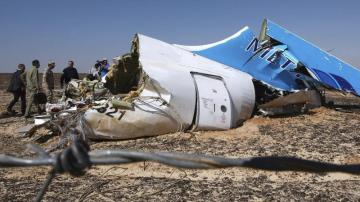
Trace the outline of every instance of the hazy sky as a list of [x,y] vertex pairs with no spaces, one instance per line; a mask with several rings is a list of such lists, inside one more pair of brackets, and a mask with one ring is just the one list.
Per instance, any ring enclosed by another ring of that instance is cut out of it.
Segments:
[[360,1],[354,0],[343,1],[319,0],[284,1],[280,0],[247,1],[215,0],[144,0],[140,1],[132,0],[123,1],[113,0],[0,0],[0,62],[0,72],[14,72],[18,63],[25,63],[29,68],[33,59],[39,59],[44,68],[49,60],[54,60],[57,64],[55,71],[60,72],[66,65],[67,59],[74,59],[79,72],[87,72],[97,59],[105,57],[109,59],[127,52],[130,48],[130,41],[135,33],[141,33],[171,43],[191,45],[199,45],[214,42],[233,34],[243,27],[247,25],[257,33],[264,18],[268,18],[294,32],[325,50],[335,49],[331,53],[351,64],[360,67]]

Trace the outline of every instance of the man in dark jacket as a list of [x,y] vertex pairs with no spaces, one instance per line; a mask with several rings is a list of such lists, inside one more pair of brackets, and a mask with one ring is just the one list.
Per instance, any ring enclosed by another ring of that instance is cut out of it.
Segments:
[[26,106],[26,89],[23,78],[24,77],[25,65],[23,64],[19,64],[16,72],[12,74],[9,87],[8,87],[7,91],[12,93],[13,95],[13,99],[10,103],[7,109],[8,112],[12,114],[13,114],[13,110],[12,109],[16,102],[21,98],[21,112],[23,116],[25,114]]
[[69,61],[68,63],[68,67],[66,67],[63,71],[63,73],[61,77],[61,87],[62,89],[64,85],[64,81],[66,85],[67,84],[72,80],[70,79],[79,79],[79,76],[77,71],[75,67],[74,68],[74,63],[73,61]]

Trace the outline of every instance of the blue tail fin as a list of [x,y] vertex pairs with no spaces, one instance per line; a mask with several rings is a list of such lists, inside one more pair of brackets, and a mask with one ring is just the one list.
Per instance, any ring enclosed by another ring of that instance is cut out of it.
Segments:
[[202,56],[219,62],[235,68],[240,68],[252,57],[253,53],[250,49],[256,51],[259,47],[258,41],[252,31],[247,27],[245,27],[235,34],[221,41],[214,43],[206,45],[196,46],[192,46],[174,45],[176,46],[192,52]]
[[288,71],[292,64],[294,66],[296,62],[293,62],[285,57],[278,58],[278,53],[284,52],[287,47],[285,46],[280,46],[265,48],[261,47],[259,40],[255,36],[253,32],[247,27],[246,27],[241,30],[227,39],[211,44],[199,46],[188,46],[176,45],[176,46],[210,59],[232,67],[248,73],[256,79],[268,84],[276,88],[289,91],[301,88],[296,81],[295,73]]

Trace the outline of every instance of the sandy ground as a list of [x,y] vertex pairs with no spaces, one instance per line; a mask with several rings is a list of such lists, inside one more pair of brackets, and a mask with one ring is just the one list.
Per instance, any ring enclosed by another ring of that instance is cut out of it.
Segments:
[[[44,201],[274,201],[360,201],[360,176],[337,173],[327,174],[313,174],[297,172],[271,172],[237,168],[210,170],[190,170],[174,168],[149,162],[135,164],[112,166],[96,166],[89,170],[85,176],[79,178],[75,178],[68,175],[60,175],[56,177],[45,196]],[[215,132],[178,133],[143,139],[125,141],[91,142],[91,149],[125,149],[145,151],[168,151],[202,153],[232,157],[244,157],[274,155],[288,155],[336,163],[360,163],[360,117],[359,110],[339,110],[322,107],[312,110],[308,113],[295,116],[274,117],[270,118],[256,116],[244,123],[241,127],[227,131]],[[0,169],[0,197],[2,201],[27,201],[33,199],[43,183],[49,168],[44,167],[32,168]],[[25,119],[18,117],[0,119],[0,153],[11,154],[21,156],[27,155],[24,149],[24,144],[33,142],[31,138],[23,138],[15,133],[16,129],[25,125]],[[4,110],[11,97],[2,91],[0,95],[1,99],[0,110]],[[55,137],[40,145],[44,147],[48,147],[57,142],[59,138]]]

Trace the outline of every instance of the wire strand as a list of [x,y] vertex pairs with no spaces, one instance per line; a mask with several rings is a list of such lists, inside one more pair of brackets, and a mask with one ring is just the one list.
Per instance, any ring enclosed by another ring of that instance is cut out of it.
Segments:
[[[144,152],[121,150],[98,150],[89,153],[90,165],[126,164],[147,161],[151,161],[160,163],[171,166],[192,169],[207,169],[216,168],[241,167],[265,170],[274,171],[292,171],[315,172],[341,172],[360,175],[360,164],[343,165],[303,159],[294,157],[282,156],[272,156],[243,158],[228,158],[220,156],[213,156],[198,154],[170,153],[158,152]],[[32,159],[19,158],[6,155],[0,155],[0,167],[19,167],[42,166],[55,166],[56,158],[52,156],[48,157],[40,157]]]

